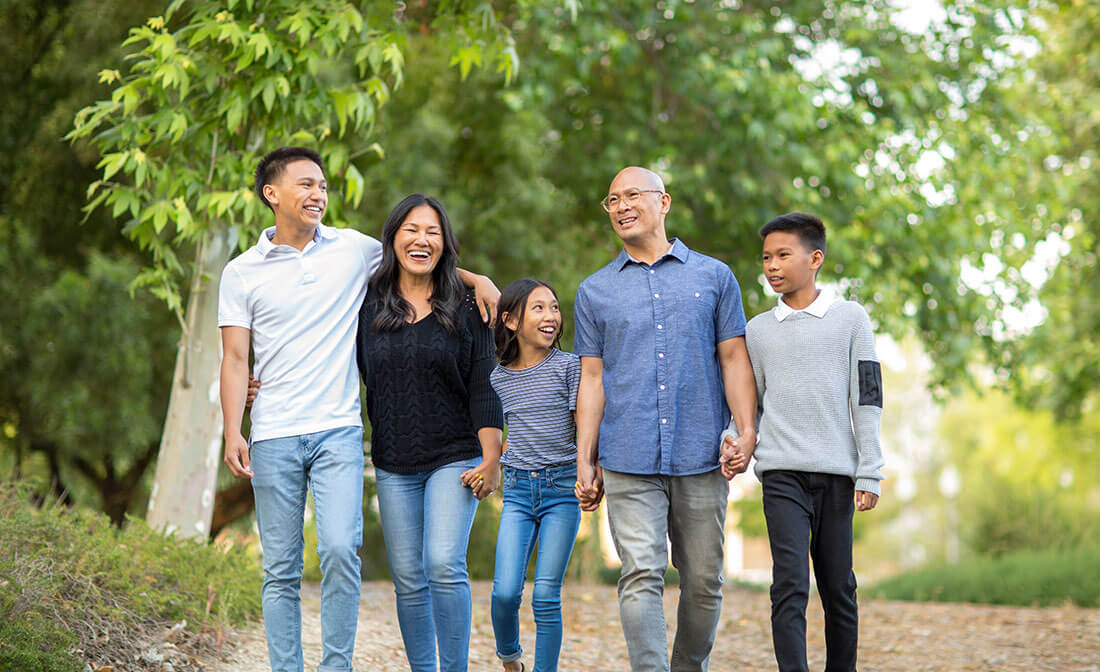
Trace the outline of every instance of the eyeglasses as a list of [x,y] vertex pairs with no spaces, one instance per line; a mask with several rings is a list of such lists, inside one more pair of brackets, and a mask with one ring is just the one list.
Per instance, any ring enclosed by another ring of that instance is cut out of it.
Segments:
[[651,189],[640,190],[638,189],[630,189],[620,194],[610,194],[601,201],[601,205],[605,211],[609,212],[620,205],[620,203],[624,203],[628,206],[632,206],[636,203],[643,193],[657,193],[664,194],[663,190]]

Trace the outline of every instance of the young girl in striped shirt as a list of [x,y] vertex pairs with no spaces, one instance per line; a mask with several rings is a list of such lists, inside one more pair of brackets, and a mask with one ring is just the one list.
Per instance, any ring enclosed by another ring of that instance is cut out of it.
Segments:
[[489,378],[503,405],[508,432],[507,449],[502,456],[503,508],[498,532],[491,612],[498,656],[507,672],[524,672],[518,618],[527,567],[536,542],[538,547],[532,602],[536,631],[534,672],[556,671],[562,641],[561,588],[579,525],[581,511],[573,489],[576,478],[575,410],[581,368],[578,356],[557,349],[563,324],[556,293],[548,284],[531,278],[512,282],[503,292],[499,304],[500,316],[494,333],[499,363]]

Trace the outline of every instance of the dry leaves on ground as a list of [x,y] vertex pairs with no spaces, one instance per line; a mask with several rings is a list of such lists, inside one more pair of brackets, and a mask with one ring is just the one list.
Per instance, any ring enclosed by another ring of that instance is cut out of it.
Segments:
[[[913,603],[861,600],[860,669],[869,672],[908,672],[1017,671],[1100,672],[1100,610],[1068,606],[1044,609],[931,603]],[[565,639],[560,661],[560,670],[629,670],[620,624],[615,587],[592,585],[567,585],[565,591]],[[710,669],[719,672],[775,670],[770,634],[768,594],[733,588],[726,595]],[[367,672],[396,672],[408,669],[399,632],[391,583],[364,583],[354,668]],[[499,671],[488,610],[491,584],[479,581],[473,585],[474,615],[471,637],[470,671]],[[252,672],[269,668],[262,625],[239,633],[237,649],[224,661],[210,664],[211,672]],[[320,657],[319,588],[308,584],[303,591],[303,626],[306,669],[314,669]],[[824,668],[824,645],[820,604],[812,598],[808,615],[810,669]],[[521,613],[521,639],[529,669],[534,649],[534,628],[528,602]],[[678,589],[666,590],[665,604],[670,643],[674,629]]]

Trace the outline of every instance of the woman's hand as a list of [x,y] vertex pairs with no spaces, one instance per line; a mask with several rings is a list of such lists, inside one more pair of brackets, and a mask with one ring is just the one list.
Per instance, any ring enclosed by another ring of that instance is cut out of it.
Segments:
[[480,500],[493,493],[500,484],[500,473],[499,462],[486,460],[476,467],[461,473],[461,479],[464,486],[470,487],[475,497]]

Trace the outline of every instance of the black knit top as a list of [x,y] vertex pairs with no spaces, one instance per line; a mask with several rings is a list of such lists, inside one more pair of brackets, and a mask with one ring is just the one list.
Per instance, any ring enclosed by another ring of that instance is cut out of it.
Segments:
[[482,456],[477,430],[484,427],[503,428],[502,404],[488,380],[496,361],[491,330],[482,321],[471,290],[467,292],[455,315],[456,333],[448,332],[432,313],[415,323],[406,324],[396,331],[378,331],[372,326],[378,309],[372,293],[368,293],[360,312],[357,339],[357,362],[366,390],[366,407],[372,430],[371,451],[373,464],[387,471],[405,474],[427,471],[456,461]]

